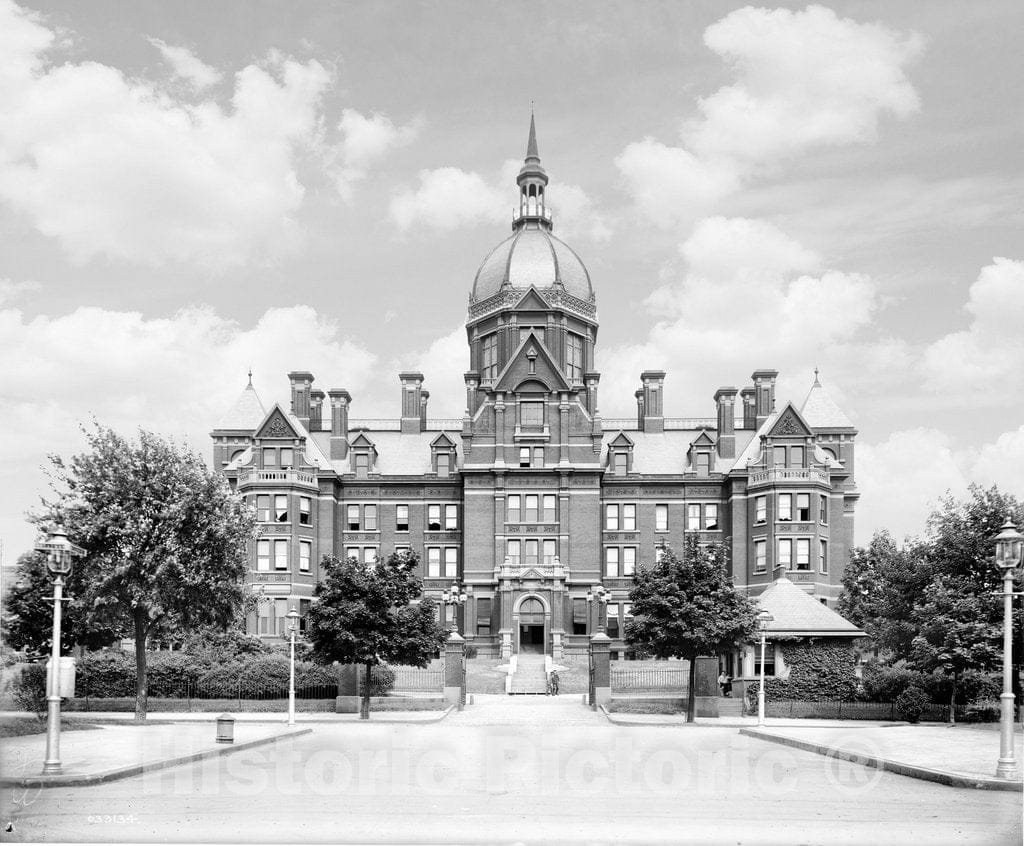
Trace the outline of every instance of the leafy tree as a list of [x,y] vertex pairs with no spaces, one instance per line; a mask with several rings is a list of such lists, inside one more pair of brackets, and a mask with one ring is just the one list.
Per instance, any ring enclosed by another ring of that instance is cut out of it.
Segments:
[[421,586],[417,571],[418,557],[409,553],[396,553],[374,564],[366,564],[352,558],[345,560],[324,556],[325,579],[317,584],[314,594],[318,601],[312,604],[307,617],[307,636],[313,647],[313,659],[324,665],[335,661],[363,665],[365,669],[360,719],[369,719],[373,666],[386,662],[424,667],[445,641],[446,634],[436,619],[433,600],[426,598],[416,604],[411,604],[421,596]]
[[[3,629],[5,641],[15,648],[39,654],[48,654],[52,647],[53,610],[52,606],[53,580],[47,569],[45,555],[31,551],[20,556],[17,563],[17,581],[8,589],[4,604]],[[65,580],[65,595],[68,599],[62,606],[61,649],[65,654],[77,645],[92,651],[112,644],[119,636],[117,631],[103,627],[90,627],[86,622],[86,611],[83,607],[78,587],[81,580],[81,571],[74,569]]]
[[645,651],[660,659],[674,657],[689,660],[689,680],[687,722],[694,721],[696,660],[701,655],[714,654],[737,643],[751,641],[757,630],[758,605],[734,587],[727,573],[727,548],[719,544],[702,548],[695,537],[686,540],[681,558],[666,548],[661,561],[648,568],[641,568],[630,594],[634,618],[625,628],[626,641],[632,648]]
[[232,620],[242,602],[242,580],[247,566],[246,543],[253,535],[255,515],[220,474],[210,471],[198,456],[153,433],[140,431],[135,442],[97,424],[94,430],[84,430],[89,450],[66,461],[51,455],[54,497],[33,519],[43,528],[62,523],[72,540],[86,550],[87,556],[75,564],[76,601],[84,611],[82,626],[132,632],[135,638],[136,678],[136,719],[145,719],[147,706],[146,643],[153,635],[211,624],[225,625]]

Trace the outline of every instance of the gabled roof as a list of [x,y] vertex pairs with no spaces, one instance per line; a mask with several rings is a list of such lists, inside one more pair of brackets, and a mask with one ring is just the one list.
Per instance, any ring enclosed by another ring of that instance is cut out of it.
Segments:
[[842,411],[829,394],[822,386],[816,375],[815,381],[801,407],[801,414],[809,425],[816,429],[855,429],[854,425],[847,415]]
[[352,439],[350,446],[353,447],[360,447],[367,446],[375,448],[374,442],[369,438],[365,432],[360,432],[356,437]]
[[774,619],[765,626],[768,635],[791,635],[849,637],[862,637],[867,635],[839,614],[826,606],[784,576],[773,582],[757,599],[760,608],[771,614]]
[[266,416],[267,412],[250,381],[240,394],[228,411],[224,414],[215,427],[216,430],[238,430],[251,431],[257,428]]
[[448,436],[446,432],[443,431],[429,443],[431,447],[438,446],[455,446],[455,442],[452,438]]
[[[512,391],[523,381],[531,380],[542,382],[548,386],[550,391],[567,391],[572,390],[557,364],[539,336],[532,330],[521,343],[495,381],[493,391]],[[521,363],[532,355],[536,357],[536,373],[523,373]]]
[[715,440],[710,436],[706,430],[702,430],[697,437],[692,440],[690,446],[714,446]]
[[621,431],[609,442],[609,446],[626,446],[630,447],[634,446],[634,441],[627,435]]
[[302,437],[306,437],[306,433],[296,419],[284,412],[279,403],[275,403],[271,410],[266,416],[255,433],[255,437],[262,438],[283,438],[290,439]]
[[769,436],[774,437],[784,436],[807,437],[813,434],[810,428],[791,402],[787,402],[768,432]]
[[538,310],[549,310],[551,306],[538,291],[534,285],[532,285],[514,307],[517,310],[531,309]]

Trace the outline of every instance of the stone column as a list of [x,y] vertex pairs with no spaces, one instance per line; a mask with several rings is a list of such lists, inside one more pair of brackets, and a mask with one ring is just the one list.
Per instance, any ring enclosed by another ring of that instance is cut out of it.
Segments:
[[609,703],[611,698],[610,673],[610,638],[601,630],[591,637],[589,646],[592,665],[591,673],[593,674],[591,682],[592,699],[590,703],[592,708]]
[[361,667],[353,664],[342,664],[337,667],[338,673],[338,695],[336,699],[336,713],[357,713],[359,709],[358,683]]
[[464,669],[465,655],[465,641],[456,630],[451,630],[444,648],[444,698],[446,706],[456,706],[460,711],[463,707],[465,698],[465,673]]
[[695,692],[695,716],[702,717],[719,717],[718,699],[721,694],[717,683],[718,669],[718,659],[714,657],[698,657],[696,661]]

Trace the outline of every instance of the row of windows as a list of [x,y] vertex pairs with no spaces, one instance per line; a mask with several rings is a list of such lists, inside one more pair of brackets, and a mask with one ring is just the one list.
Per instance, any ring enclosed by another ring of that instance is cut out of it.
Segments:
[[[565,371],[570,383],[580,384],[583,380],[584,364],[584,339],[580,336],[570,333],[567,338],[566,356],[567,356]],[[495,380],[498,374],[497,335],[493,334],[485,338],[482,345],[482,355],[480,365],[480,372],[483,380]],[[533,327],[521,327],[519,335],[520,343],[526,340]],[[539,336],[543,338],[543,329],[538,329]],[[524,422],[523,425],[531,425]]]
[[523,540],[511,539],[506,542],[506,554],[512,564],[516,566],[535,566],[542,563],[549,566],[553,564],[554,560],[557,556],[557,541],[553,539],[527,539]]
[[[256,498],[257,518],[259,522],[267,522],[284,523],[290,521],[289,508],[289,498],[287,494],[258,494]],[[300,525],[311,525],[311,497],[299,497],[299,508],[298,519]]]
[[[811,538],[780,538],[777,542],[777,565],[790,569],[808,572],[812,569],[811,564]],[[755,560],[754,573],[763,573],[767,571],[767,541],[763,539],[754,540]],[[828,553],[826,540],[818,540],[818,571],[823,574],[828,572]]]
[[[810,522],[812,518],[812,495],[808,493],[778,493],[777,498],[777,513],[776,520],[783,522]],[[761,524],[767,522],[767,495],[755,497],[755,524]],[[825,495],[818,495],[818,521],[823,525],[828,525],[828,512],[829,498]]]
[[[288,635],[288,623],[287,614],[289,610],[287,598],[276,598],[259,604],[257,611],[257,633],[265,635],[276,635],[284,637]],[[299,614],[298,627],[299,632],[306,632],[306,620],[312,600],[299,598],[297,610]]]
[[631,577],[636,574],[637,548],[633,546],[623,547],[605,547],[605,575],[610,578]]
[[[612,469],[612,473],[617,476],[624,476],[628,474],[629,466],[629,450],[625,448],[616,448],[611,451],[610,465]],[[706,478],[710,475],[712,467],[712,455],[710,451],[701,450],[696,452],[693,457],[693,466],[697,476]]]
[[262,447],[262,464],[263,468],[290,468],[294,466],[294,449],[289,447]]
[[[370,449],[363,448],[353,450],[352,468],[357,478],[367,478],[371,467]],[[436,450],[433,459],[436,465],[436,476],[446,478],[450,475],[452,465],[452,454],[446,450]]]
[[[720,528],[718,503],[688,503],[686,509],[686,531],[716,530]],[[615,531],[637,531],[637,508],[636,504],[626,504],[607,504],[605,508],[605,529]],[[655,531],[663,532],[669,530],[669,510],[667,504],[655,504]]]
[[[273,570],[287,570],[289,566],[289,549],[290,541],[286,539],[277,539],[273,540],[257,540],[257,570],[263,572]],[[311,541],[300,540],[299,545],[299,572],[309,572],[312,552],[312,545]]]
[[[349,504],[346,510],[346,531],[375,531],[379,529],[378,506],[374,504]],[[459,525],[457,504],[435,504],[427,504],[426,531],[456,531]],[[410,528],[409,504],[396,505],[395,530],[399,532],[408,532]]]
[[524,495],[516,494],[509,494],[506,499],[507,522],[516,523],[557,522],[557,497],[553,494],[528,494]]

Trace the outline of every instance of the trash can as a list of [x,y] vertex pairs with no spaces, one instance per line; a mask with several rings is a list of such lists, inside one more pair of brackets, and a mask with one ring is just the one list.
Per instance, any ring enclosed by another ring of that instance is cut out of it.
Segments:
[[235,719],[230,714],[224,713],[217,717],[217,727],[216,742],[221,743],[234,743],[234,738],[233,736]]

